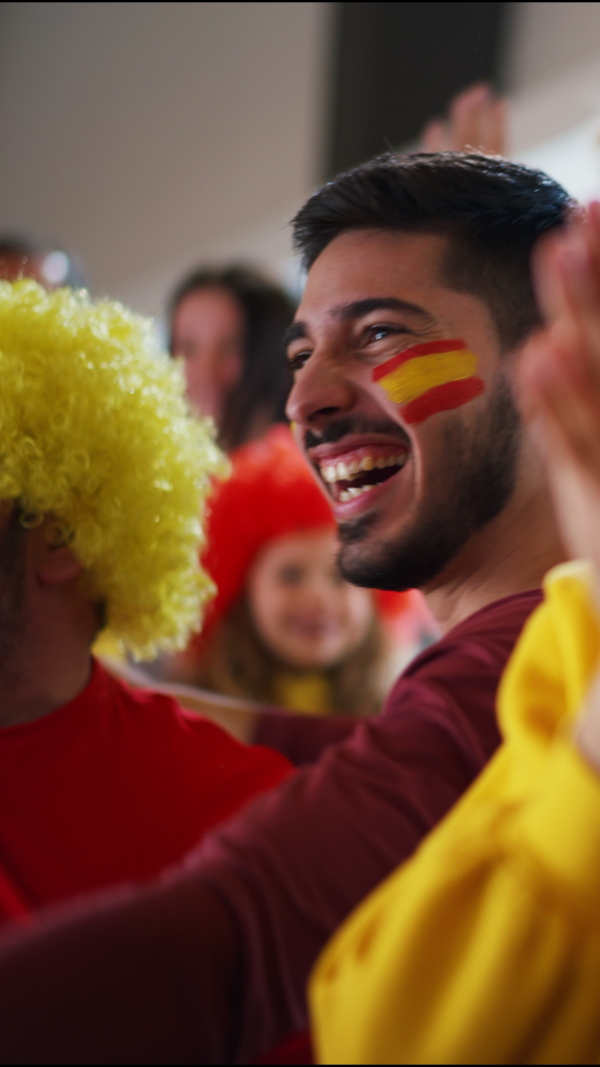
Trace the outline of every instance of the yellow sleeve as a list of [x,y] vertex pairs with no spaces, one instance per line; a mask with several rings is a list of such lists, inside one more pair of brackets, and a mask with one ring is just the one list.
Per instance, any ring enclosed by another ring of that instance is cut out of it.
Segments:
[[572,566],[559,569],[547,583],[545,602],[529,621],[503,681],[498,703],[505,744],[477,782],[410,861],[387,879],[348,920],[318,960],[309,989],[317,1055],[323,1063],[499,1063],[598,1062],[600,1047],[600,779],[570,743],[571,724],[599,661],[600,623],[591,604],[584,572]]

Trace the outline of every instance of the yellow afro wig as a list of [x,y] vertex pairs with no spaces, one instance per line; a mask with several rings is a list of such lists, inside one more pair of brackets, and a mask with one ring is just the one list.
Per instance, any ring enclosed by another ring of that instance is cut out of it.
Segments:
[[159,651],[184,647],[191,631],[199,627],[203,607],[214,591],[212,581],[199,565],[199,551],[203,542],[202,522],[212,474],[226,474],[226,461],[215,444],[211,423],[194,418],[187,409],[182,368],[157,348],[152,323],[110,300],[92,303],[87,293],[61,289],[49,294],[32,280],[0,283],[0,498],[17,502],[27,526],[50,514],[56,519],[85,570],[89,595],[105,606],[107,624],[112,635],[138,659],[151,658]]

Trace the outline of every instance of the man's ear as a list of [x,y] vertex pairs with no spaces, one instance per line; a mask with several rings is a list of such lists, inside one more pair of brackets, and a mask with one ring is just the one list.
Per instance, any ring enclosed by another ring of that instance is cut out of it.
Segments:
[[82,565],[63,536],[57,536],[56,522],[46,518],[43,523],[30,531],[31,545],[30,549],[33,557],[36,576],[42,585],[59,585],[72,580],[80,575],[83,569]]

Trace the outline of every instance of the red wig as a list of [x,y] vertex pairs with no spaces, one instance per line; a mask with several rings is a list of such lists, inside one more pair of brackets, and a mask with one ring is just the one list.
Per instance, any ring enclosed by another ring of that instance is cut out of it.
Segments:
[[[214,580],[218,591],[208,608],[202,634],[193,640],[192,648],[202,644],[219,620],[228,613],[243,592],[250,568],[261,550],[272,541],[287,534],[335,527],[331,505],[316,481],[287,427],[277,424],[259,441],[243,445],[231,455],[232,473],[228,480],[217,484],[210,499],[207,529],[207,545],[202,558],[202,564]],[[378,612],[383,618],[393,622],[415,608],[415,593],[376,592],[375,601]]]
[[209,503],[209,517],[207,527],[207,547],[203,555],[203,565],[214,580],[218,591],[206,614],[205,633],[227,612],[242,593],[251,567],[262,548],[283,535],[335,526],[331,506],[318,486],[286,426],[276,425],[259,441],[242,446],[231,455],[232,473],[228,480],[216,485]]

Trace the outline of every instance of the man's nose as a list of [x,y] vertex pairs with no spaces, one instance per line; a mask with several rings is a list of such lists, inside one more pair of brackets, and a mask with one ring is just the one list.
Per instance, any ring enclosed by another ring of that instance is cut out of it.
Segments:
[[356,400],[356,391],[352,381],[343,373],[343,368],[335,359],[318,357],[317,352],[313,354],[298,372],[287,402],[286,412],[290,421],[306,426],[316,425],[323,419],[350,411]]

